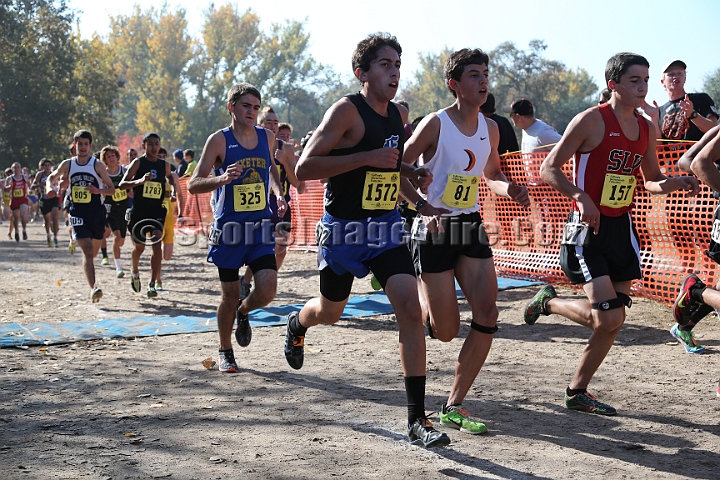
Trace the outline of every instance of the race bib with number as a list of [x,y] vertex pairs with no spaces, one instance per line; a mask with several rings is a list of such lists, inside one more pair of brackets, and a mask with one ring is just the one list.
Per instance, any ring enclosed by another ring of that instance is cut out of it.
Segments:
[[128,198],[127,190],[117,189],[116,189],[115,193],[111,197],[114,202],[120,202]]
[[220,240],[222,232],[222,231],[223,230],[212,227],[211,228],[208,234],[208,243],[211,245],[216,245],[214,246],[220,245]]
[[250,184],[245,184],[235,185],[233,188],[233,206],[235,212],[245,212],[262,210],[266,208],[266,197],[267,197],[264,183],[254,183]]
[[145,198],[154,199],[156,200],[161,198],[162,192],[162,183],[153,181],[148,181],[143,184],[143,189],[142,196]]
[[361,207],[367,210],[390,210],[394,209],[397,201],[399,190],[399,172],[372,172],[368,171],[366,174]]
[[89,191],[87,186],[72,186],[71,192],[73,203],[84,204],[90,203],[91,199],[91,195]]
[[24,191],[25,190],[21,188],[19,189],[14,189],[13,192],[13,197],[15,197],[16,198],[25,196]]
[[80,226],[84,225],[84,221],[82,217],[69,216],[70,224],[73,226]]
[[461,209],[470,208],[476,206],[479,193],[478,185],[479,177],[477,176],[458,174],[448,174],[448,181],[442,196],[442,201],[449,206]]
[[636,177],[629,175],[606,174],[602,192],[600,205],[613,208],[620,208],[628,206],[632,203],[634,190],[637,183]]

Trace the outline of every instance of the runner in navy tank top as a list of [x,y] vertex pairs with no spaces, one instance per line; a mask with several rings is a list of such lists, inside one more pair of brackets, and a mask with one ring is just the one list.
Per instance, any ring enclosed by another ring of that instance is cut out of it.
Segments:
[[[214,205],[214,220],[208,240],[209,244],[208,260],[217,266],[221,284],[222,297],[217,312],[219,340],[219,371],[229,373],[238,372],[231,341],[234,320],[237,319],[236,340],[241,347],[248,347],[253,334],[247,314],[252,310],[264,307],[272,301],[276,293],[277,275],[268,194],[270,188],[280,192],[279,176],[271,155],[275,140],[273,133],[255,124],[261,101],[260,92],[250,84],[242,83],[234,86],[229,90],[227,107],[232,119],[231,126],[214,133],[208,137],[200,159],[188,184],[190,194],[213,192]],[[246,264],[254,273],[255,287],[248,297],[241,300],[239,269]],[[283,215],[287,206],[280,196],[278,210]],[[209,176],[214,169],[215,175]]]
[[114,195],[115,189],[104,164],[91,155],[92,149],[92,134],[85,130],[80,130],[74,136],[73,143],[77,156],[63,161],[59,166],[46,180],[45,189],[46,195],[51,198],[57,195],[55,183],[63,184],[62,179],[66,178],[69,183],[67,188],[68,210],[73,239],[83,252],[83,265],[85,276],[91,288],[91,299],[94,303],[99,301],[103,294],[96,281],[93,261],[98,252],[104,235],[105,221],[105,208],[102,202],[102,195]]
[[[395,207],[399,192],[400,171],[420,181],[413,167],[401,165],[407,109],[391,102],[399,85],[401,47],[395,38],[385,34],[374,34],[360,42],[353,54],[354,75],[362,83],[362,90],[335,103],[326,113],[321,124],[311,137],[297,165],[296,172],[300,180],[328,178],[325,202],[326,212],[318,226],[318,254],[320,274],[320,296],[306,303],[302,310],[289,314],[284,351],[291,368],[301,369],[304,359],[304,338],[308,328],[322,323],[331,324],[338,321],[348,300],[354,278],[365,276],[371,271],[383,287],[394,309],[399,328],[400,354],[408,405],[408,434],[410,442],[428,447],[448,445],[450,441],[447,435],[434,429],[425,417],[425,342],[420,303],[417,294],[415,273],[409,251],[402,243],[402,220]],[[347,238],[345,234],[350,226],[355,233]]]
[[[534,324],[540,315],[559,314],[593,331],[573,378],[566,389],[564,401],[567,408],[603,415],[616,415],[615,408],[600,402],[586,390],[589,383],[606,356],[626,318],[625,309],[631,306],[630,292],[632,281],[641,278],[638,238],[632,223],[631,212],[638,168],[644,178],[644,187],[649,193],[664,194],[683,189],[694,196],[699,190],[697,179],[687,176],[667,177],[661,173],[657,161],[654,125],[634,111],[644,105],[647,88],[649,64],[643,56],[629,53],[618,53],[609,60],[606,67],[606,83],[612,94],[607,104],[590,108],[573,119],[560,141],[543,162],[540,173],[545,182],[573,201],[573,206],[562,236],[560,264],[572,283],[582,285],[588,300],[567,300],[558,298],[552,285],[545,286],[526,307],[524,322]],[[575,176],[573,184],[562,171],[561,167],[574,157]]]

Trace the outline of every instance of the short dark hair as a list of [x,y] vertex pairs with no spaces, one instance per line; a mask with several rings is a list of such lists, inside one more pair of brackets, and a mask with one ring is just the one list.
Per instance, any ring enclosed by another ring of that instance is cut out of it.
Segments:
[[53,165],[52,161],[49,159],[45,157],[44,157],[39,161],[38,165],[38,169],[42,169],[46,163],[50,163],[51,167]]
[[159,154],[163,154],[167,155],[167,150],[163,147],[161,147],[158,152]]
[[482,105],[480,107],[481,112],[488,114],[494,114],[496,110],[496,104],[494,95],[488,92],[486,102]]
[[370,68],[370,63],[377,58],[377,52],[386,45],[397,51],[399,58],[402,53],[402,49],[396,37],[392,36],[389,33],[379,32],[370,35],[357,44],[352,56],[352,64],[353,72],[359,68],[363,71],[367,72]]
[[143,136],[142,143],[145,144],[148,139],[151,138],[156,138],[160,141],[160,137],[157,133],[153,132],[148,132]]
[[194,150],[190,149],[188,149],[184,151],[184,156],[187,157],[189,156],[190,158],[194,159],[195,154]]
[[452,53],[448,58],[444,67],[444,79],[447,87],[455,98],[457,93],[448,85],[451,79],[459,81],[466,66],[473,64],[484,64],[489,67],[489,57],[486,53],[479,49],[469,49],[465,48]]
[[403,106],[404,107],[409,110],[409,105],[407,101],[403,100],[400,100],[396,102],[396,103]]
[[79,130],[74,134],[73,139],[73,143],[77,142],[80,138],[90,139],[89,140],[92,145],[93,141],[93,137],[91,133],[89,131],[85,130]]
[[425,116],[419,116],[415,118],[412,120],[411,125],[413,131],[417,129],[417,127],[422,120],[423,120]]
[[228,103],[233,105],[237,102],[240,97],[246,94],[251,94],[256,97],[259,101],[263,101],[261,95],[258,89],[252,85],[248,83],[243,82],[232,86],[228,93],[227,99]]
[[608,60],[605,70],[605,77],[606,83],[611,80],[618,82],[631,66],[636,65],[644,66],[649,68],[650,64],[646,58],[637,54],[626,52],[622,52],[616,54]]
[[278,131],[282,129],[286,129],[290,131],[291,135],[292,134],[293,128],[291,124],[286,122],[281,122],[283,123],[279,123],[278,127]]

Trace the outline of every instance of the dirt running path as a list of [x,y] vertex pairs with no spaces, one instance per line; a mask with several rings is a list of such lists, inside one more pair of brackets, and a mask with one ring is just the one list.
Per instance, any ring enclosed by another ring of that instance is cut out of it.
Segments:
[[[704,320],[696,330],[699,342],[709,348],[707,355],[689,355],[670,338],[671,315],[668,308],[637,298],[613,349],[593,381],[592,391],[620,412],[614,419],[567,411],[561,398],[588,337],[588,331],[557,316],[544,317],[532,328],[522,322],[522,310],[536,288],[500,292],[500,329],[488,359],[464,405],[489,426],[490,434],[474,437],[448,430],[454,443],[442,450],[425,450],[405,442],[405,399],[397,351],[397,333],[393,315],[343,321],[334,326],[313,328],[307,336],[305,367],[295,372],[286,364],[282,351],[284,328],[257,328],[250,348],[236,350],[241,373],[227,376],[204,368],[201,360],[217,355],[216,333],[86,342],[37,348],[0,350],[0,460],[3,478],[215,478],[288,479],[375,478],[521,479],[526,478],[684,478],[717,479],[720,475],[720,400],[714,396],[720,369],[720,327],[714,317]],[[57,322],[83,319],[206,313],[214,310],[218,302],[216,271],[204,261],[204,250],[198,246],[180,247],[163,271],[165,290],[156,301],[131,292],[128,278],[116,281],[113,268],[96,263],[105,296],[97,306],[89,303],[79,255],[45,247],[41,224],[31,224],[29,242],[0,241],[0,322]],[[468,309],[463,307],[464,326],[458,338],[447,344],[428,339],[427,408],[436,410],[445,399],[452,381],[455,360],[467,331]],[[303,302],[318,292],[314,253],[291,252],[279,278],[278,304]],[[370,293],[369,278],[355,282],[355,293]],[[140,268],[145,283],[149,265],[146,258]],[[559,289],[562,296],[577,295],[572,289]]]

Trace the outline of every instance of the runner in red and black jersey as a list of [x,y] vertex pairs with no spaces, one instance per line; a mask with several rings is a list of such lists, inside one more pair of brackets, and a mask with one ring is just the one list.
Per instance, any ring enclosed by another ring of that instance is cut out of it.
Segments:
[[[667,177],[660,172],[656,156],[655,125],[635,112],[636,108],[644,105],[648,87],[649,64],[644,57],[629,53],[618,53],[609,60],[606,67],[606,82],[613,95],[606,104],[593,107],[577,115],[571,122],[561,140],[549,154],[541,166],[541,177],[548,184],[573,201],[572,208],[562,236],[560,263],[571,283],[582,285],[589,300],[574,301],[557,298],[552,285],[545,286],[528,305],[525,312],[525,322],[533,325],[540,315],[559,314],[593,331],[574,376],[565,392],[565,403],[568,408],[604,415],[616,415],[615,408],[598,401],[587,390],[588,384],[608,353],[625,319],[625,308],[631,306],[630,291],[632,281],[641,278],[638,236],[633,225],[631,214],[638,173],[643,173],[645,190],[651,193],[664,194],[685,189],[691,196],[699,191],[697,179],[687,176]],[[562,171],[562,166],[572,158],[574,162],[575,177],[573,184]]]

